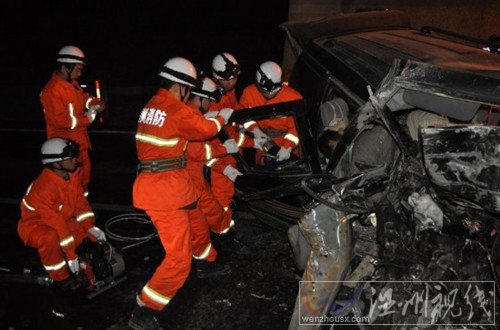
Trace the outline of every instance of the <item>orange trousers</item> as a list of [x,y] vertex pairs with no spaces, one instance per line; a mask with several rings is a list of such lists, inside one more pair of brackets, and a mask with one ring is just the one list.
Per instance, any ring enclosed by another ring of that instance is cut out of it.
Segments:
[[84,192],[88,192],[88,186],[90,181],[91,175],[91,166],[90,157],[88,151],[89,150],[81,150],[77,161],[82,164],[78,171],[78,174],[80,178]]
[[220,203],[228,217],[230,220],[232,217],[232,211],[230,207],[231,201],[235,193],[234,184],[228,177],[223,174],[216,171],[211,171],[211,190],[216,200]]
[[238,167],[237,163],[233,156],[228,155],[223,158],[221,162],[217,162],[212,168],[210,176],[210,185],[212,193],[216,200],[220,203],[224,210],[227,215],[228,219],[232,220],[232,210],[230,207],[231,201],[234,196],[235,192],[234,183],[226,176],[222,173],[224,169],[227,165],[231,165],[235,168],[239,168]]
[[165,257],[151,278],[143,288],[139,296],[140,300],[145,303],[147,307],[156,310],[162,310],[165,306],[169,302],[184,283],[190,271],[191,265],[191,258],[202,259],[211,262],[215,260],[217,253],[210,242],[209,227],[204,217],[199,208],[191,210],[178,209],[176,210],[146,210],[146,212],[151,219],[158,232],[159,237],[165,251]]
[[[27,244],[28,245],[37,249],[42,263],[47,270],[49,277],[55,281],[61,281],[67,279],[70,274],[69,269],[65,261],[65,254],[61,248],[60,243],[60,239],[54,229],[45,225],[36,226],[31,232]],[[79,246],[85,237],[88,237],[95,242],[95,237],[89,233],[80,225],[75,221],[68,222],[68,226],[72,235],[75,240],[75,246]]]
[[205,217],[210,229],[217,234],[221,234],[226,232],[230,229],[231,225],[231,218],[218,201],[210,190],[204,189],[199,189],[198,191],[200,195],[198,206],[202,212]]

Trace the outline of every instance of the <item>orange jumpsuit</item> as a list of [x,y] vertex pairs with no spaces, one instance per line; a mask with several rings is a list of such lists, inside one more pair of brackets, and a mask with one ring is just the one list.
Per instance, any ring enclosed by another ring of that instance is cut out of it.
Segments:
[[[296,148],[299,144],[299,140],[293,117],[289,116],[260,120],[258,122],[252,121],[247,122],[243,125],[249,132],[257,125],[265,133],[269,135],[277,146],[282,147],[295,149],[294,153],[300,156],[300,150]],[[270,99],[266,99],[258,89],[255,83],[245,88],[239,102],[239,108],[248,108],[274,104],[298,100],[302,99],[302,95],[291,87],[283,84],[282,87],[274,97]],[[262,152],[258,150],[256,154],[256,160],[258,164],[262,163]]]
[[[211,189],[213,194],[217,200],[223,207],[229,219],[232,217],[232,211],[230,207],[231,201],[234,195],[235,191],[233,182],[223,174],[223,171],[227,165],[230,165],[237,169],[237,163],[234,157],[230,155],[226,155],[222,157],[214,157],[205,164],[211,168]],[[227,108],[237,109],[238,103],[235,93],[235,89],[232,90],[223,95],[220,101],[216,103],[212,101],[209,111],[215,111]],[[248,140],[247,138],[245,142],[245,136],[243,133],[239,134],[237,126],[229,125],[224,128],[229,137],[235,139],[239,147],[245,147]]]
[[48,168],[44,168],[38,178],[29,186],[21,203],[21,218],[18,224],[18,232],[20,237],[25,244],[37,249],[43,265],[51,278],[55,281],[60,281],[69,277],[69,271],[66,261],[77,258],[75,248],[82,242],[83,238],[88,237],[95,241],[95,237],[87,232],[94,224],[94,215],[85,196],[77,174],[69,173],[69,180],[65,180]]
[[[201,211],[195,206],[199,196],[185,167],[154,173],[144,171],[137,176],[133,188],[133,202],[135,207],[145,210],[156,228],[166,253],[165,257],[151,278],[141,291],[139,298],[150,308],[160,311],[167,304],[184,282],[190,271],[192,254],[195,258],[215,261],[216,253],[210,242],[208,225],[201,216],[195,214]],[[189,140],[204,140],[214,136],[221,128],[224,123],[223,117],[206,119],[180,101],[168,90],[160,88],[143,109],[139,118],[136,136],[136,145],[139,160],[171,159],[183,156]]]
[[86,190],[90,181],[90,176],[91,166],[88,151],[91,147],[87,129],[91,122],[84,112],[93,98],[90,94],[84,92],[77,81],[68,82],[55,73],[53,73],[51,78],[42,91],[40,97],[44,112],[46,124],[47,138],[60,137],[72,139],[80,145],[80,154],[77,161],[82,164],[82,168],[78,171],[81,178],[82,187]]
[[[187,158],[187,169],[200,197],[198,201],[198,206],[202,212],[211,230],[216,233],[222,234],[227,232],[234,223],[228,216],[221,205],[214,196],[211,191],[208,183],[205,178],[203,169],[207,161],[213,158],[220,157],[227,155],[225,147],[220,143],[219,139],[215,138],[205,142],[189,142],[186,152]],[[193,105],[188,103],[195,111],[200,111]]]

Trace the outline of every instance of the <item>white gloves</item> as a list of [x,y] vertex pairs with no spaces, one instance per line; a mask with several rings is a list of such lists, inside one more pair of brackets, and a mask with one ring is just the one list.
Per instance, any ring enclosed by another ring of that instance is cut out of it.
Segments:
[[291,155],[291,152],[292,148],[289,148],[281,147],[277,154],[277,161],[280,162],[289,159]]
[[261,138],[254,137],[254,146],[252,146],[256,149],[263,150],[264,145],[265,145],[268,140],[267,138],[259,137]]
[[219,111],[219,115],[223,117],[225,121],[225,124],[227,124],[234,110],[230,108],[225,108]]
[[86,111],[85,114],[88,118],[91,124],[95,119],[97,114],[97,111],[90,109]]
[[233,154],[238,152],[238,146],[235,140],[233,139],[227,139],[223,144],[228,154]]
[[203,116],[208,119],[209,118],[214,118],[219,115],[219,112],[217,111],[208,111],[210,112],[206,112]]
[[77,258],[70,260],[67,261],[69,269],[70,269],[71,273],[78,273],[79,271],[79,263]]
[[88,109],[89,109],[95,112],[100,112],[104,111],[105,107],[105,104],[101,99],[97,98],[92,98],[92,99],[89,103]]
[[231,165],[227,165],[223,171],[223,174],[228,177],[231,181],[235,182],[236,178],[241,175],[243,174],[240,172],[235,168]]
[[254,137],[254,148],[256,149],[263,150],[263,146],[264,146],[266,142],[270,140],[269,136],[264,133],[257,125],[251,132],[253,133]]
[[254,139],[264,139],[266,140],[270,138],[260,129],[260,128],[256,126],[251,132],[253,133],[254,137]]
[[223,117],[225,122],[224,124],[227,124],[234,110],[230,108],[225,108],[219,111],[212,111],[206,112],[203,116],[206,118],[213,118],[217,116],[221,116]]
[[89,229],[88,228],[88,232],[92,235],[95,236],[97,240],[107,241],[106,240],[105,233],[100,229],[97,227],[93,227]]

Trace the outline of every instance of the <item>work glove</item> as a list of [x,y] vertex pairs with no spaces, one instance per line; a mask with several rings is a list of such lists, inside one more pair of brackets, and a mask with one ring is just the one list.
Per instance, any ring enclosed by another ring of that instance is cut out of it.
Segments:
[[210,112],[206,112],[203,116],[208,119],[209,118],[214,118],[218,116],[219,114],[219,112],[217,111],[208,111]]
[[235,182],[236,178],[241,175],[244,175],[231,165],[228,165],[224,168],[223,173],[224,175],[228,177],[231,181]]
[[223,117],[225,121],[225,125],[226,124],[229,122],[229,118],[230,118],[234,110],[230,108],[225,108],[219,111],[219,115]]
[[228,154],[232,154],[237,153],[239,148],[235,140],[233,139],[227,139],[223,144],[224,148],[225,146],[226,151]]
[[254,148],[259,150],[263,150],[264,145],[265,145],[268,140],[267,138],[262,137],[256,138],[258,137],[254,137]]
[[292,148],[289,148],[281,147],[277,154],[277,161],[280,162],[289,159],[291,155],[291,152]]
[[253,134],[255,139],[269,139],[268,135],[267,135],[257,126],[251,131]]
[[89,229],[88,228],[88,233],[89,233],[95,237],[96,237],[97,240],[106,241],[105,233],[100,229],[97,227],[93,227]]
[[71,273],[73,273],[77,274],[79,271],[79,263],[77,258],[70,260],[67,261],[68,265],[69,268]]
[[98,98],[93,98],[89,103],[89,110],[95,111],[95,112],[99,113],[105,110],[105,102]]
[[86,111],[85,114],[88,118],[91,124],[94,121],[97,115],[97,112],[93,110],[90,109]]

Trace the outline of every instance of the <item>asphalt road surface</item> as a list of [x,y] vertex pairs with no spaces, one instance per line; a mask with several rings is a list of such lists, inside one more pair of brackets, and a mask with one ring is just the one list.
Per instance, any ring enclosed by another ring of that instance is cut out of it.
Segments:
[[[286,329],[292,313],[300,276],[293,263],[286,235],[264,225],[239,205],[235,213],[236,227],[233,235],[225,239],[214,237],[214,244],[219,252],[219,261],[231,265],[232,272],[228,275],[207,279],[198,279],[193,273],[159,318],[163,327],[171,329],[248,329],[260,328]],[[127,280],[90,300],[83,291],[63,295],[51,286],[14,283],[0,281],[0,285],[4,299],[0,300],[0,328],[27,329],[125,329],[129,315],[135,304],[135,295],[149,278],[165,254],[157,238],[142,245],[122,251],[125,262]],[[0,223],[0,274],[29,272],[33,275],[43,274],[36,251],[23,245],[16,232],[16,227],[19,216],[19,202],[29,184],[40,173],[39,149],[45,138],[43,129],[4,128],[0,132],[2,158],[0,176],[0,204],[3,219]],[[111,129],[100,129],[90,134],[94,149],[91,155],[93,166],[89,200],[94,208],[98,225],[103,229],[107,220],[119,215],[137,212],[131,205],[131,189],[136,169],[135,147],[132,131],[119,131]],[[141,231],[153,229],[137,228],[136,224],[130,223],[119,229],[125,234],[136,234]],[[119,249],[130,243],[110,241]]]

